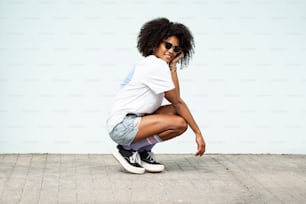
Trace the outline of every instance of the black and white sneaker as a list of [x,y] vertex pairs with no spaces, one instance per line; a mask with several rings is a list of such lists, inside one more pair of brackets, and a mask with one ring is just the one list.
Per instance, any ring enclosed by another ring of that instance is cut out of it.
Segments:
[[139,174],[143,174],[145,172],[145,168],[142,167],[140,157],[137,151],[129,150],[124,149],[121,145],[118,145],[116,150],[113,153],[113,155],[123,167],[125,170],[131,173]]
[[164,165],[160,164],[160,163],[155,161],[153,152],[149,151],[144,151],[139,153],[141,161],[141,165],[144,167],[146,171],[151,172],[162,172],[164,169]]

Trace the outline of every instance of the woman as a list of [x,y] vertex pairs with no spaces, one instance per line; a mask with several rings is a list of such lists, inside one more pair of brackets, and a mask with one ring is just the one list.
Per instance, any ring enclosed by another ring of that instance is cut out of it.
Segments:
[[[159,18],[150,21],[143,25],[138,36],[138,41],[137,48],[144,57],[131,71],[123,82],[120,90],[117,94],[114,101],[112,109],[107,120],[107,128],[110,136],[118,145],[113,155],[128,172],[132,173],[141,174],[146,171],[151,172],[160,172],[164,170],[164,166],[153,159],[152,147],[157,143],[168,140],[180,135],[185,132],[189,125],[194,132],[197,145],[196,156],[202,156],[205,151],[205,142],[198,126],[192,116],[186,104],[182,99],[180,95],[179,80],[176,72],[178,62],[183,66],[187,65],[192,55],[194,46],[193,37],[188,28],[182,24],[178,23],[174,23],[165,18]],[[162,102],[165,97],[171,104],[162,106]]]

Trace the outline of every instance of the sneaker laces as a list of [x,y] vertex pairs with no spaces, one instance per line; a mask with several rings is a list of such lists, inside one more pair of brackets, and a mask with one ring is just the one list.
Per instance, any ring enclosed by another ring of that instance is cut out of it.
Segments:
[[153,152],[148,152],[147,151],[148,155],[146,159],[152,162],[155,162],[154,157],[154,156]]
[[139,155],[138,152],[134,152],[133,151],[132,156],[129,157],[130,162],[132,163],[136,163],[141,164],[141,160]]

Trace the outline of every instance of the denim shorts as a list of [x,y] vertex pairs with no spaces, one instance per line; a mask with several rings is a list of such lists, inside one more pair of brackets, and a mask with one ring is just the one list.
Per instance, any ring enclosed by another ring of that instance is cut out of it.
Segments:
[[110,133],[110,136],[112,140],[118,144],[123,145],[130,145],[133,141],[138,131],[138,126],[141,119],[141,117],[133,114],[128,114],[123,120],[123,121],[116,125]]

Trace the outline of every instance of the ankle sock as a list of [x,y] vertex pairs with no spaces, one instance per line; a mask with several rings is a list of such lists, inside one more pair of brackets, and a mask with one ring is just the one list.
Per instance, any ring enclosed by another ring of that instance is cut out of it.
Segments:
[[150,145],[149,145],[142,147],[139,149],[138,148],[138,152],[141,152],[146,151],[150,152],[155,145],[156,144],[152,144]]
[[137,151],[145,151],[143,150],[151,151],[151,150],[155,144],[160,142],[162,141],[159,136],[155,135],[150,137],[149,137],[142,140],[136,142],[129,145],[122,145],[124,149],[131,150],[131,149]]

